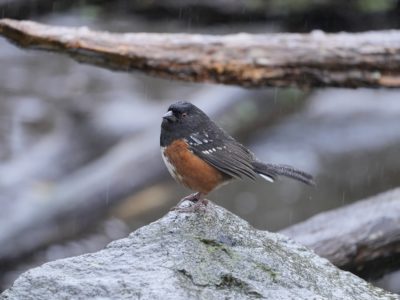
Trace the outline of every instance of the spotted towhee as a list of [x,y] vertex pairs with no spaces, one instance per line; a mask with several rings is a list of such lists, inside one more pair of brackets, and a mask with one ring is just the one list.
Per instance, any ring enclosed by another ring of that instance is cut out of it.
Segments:
[[162,157],[171,175],[180,183],[197,192],[185,198],[198,203],[205,203],[204,196],[221,185],[233,179],[249,178],[255,180],[258,176],[268,181],[273,182],[279,175],[289,177],[310,185],[314,184],[312,176],[306,173],[289,166],[283,165],[267,164],[259,161],[250,150],[238,142],[217,125],[201,110],[191,103],[180,101],[170,105],[162,120],[160,141]]

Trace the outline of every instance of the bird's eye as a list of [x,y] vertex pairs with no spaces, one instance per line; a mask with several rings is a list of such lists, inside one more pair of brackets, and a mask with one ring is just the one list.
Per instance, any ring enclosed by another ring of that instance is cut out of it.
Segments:
[[182,114],[181,116],[183,117],[183,118],[187,116],[187,113],[185,112],[183,113]]

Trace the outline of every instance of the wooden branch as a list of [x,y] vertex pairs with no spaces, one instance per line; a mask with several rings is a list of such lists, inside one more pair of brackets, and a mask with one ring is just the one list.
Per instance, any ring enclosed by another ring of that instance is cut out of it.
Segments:
[[247,87],[276,86],[324,86],[347,87],[400,87],[400,31],[383,31],[354,34],[347,33],[331,34],[316,32],[309,34],[270,34],[262,35],[240,34],[221,36],[178,34],[153,34],[145,33],[123,34],[114,34],[103,32],[93,32],[86,28],[72,28],[48,26],[29,21],[19,21],[4,19],[0,21],[0,34],[22,47],[60,52],[69,55],[78,61],[112,69],[128,71],[138,70],[150,75],[186,81],[209,82],[240,85]]
[[364,278],[379,278],[382,274],[400,268],[400,188],[393,190],[341,208],[319,214],[303,222],[280,231],[284,234],[314,250],[320,256],[324,257],[337,266],[357,274]]

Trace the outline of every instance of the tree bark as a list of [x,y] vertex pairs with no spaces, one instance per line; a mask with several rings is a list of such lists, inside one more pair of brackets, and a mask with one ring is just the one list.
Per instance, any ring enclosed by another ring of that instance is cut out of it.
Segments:
[[353,34],[348,33],[328,34],[318,31],[307,34],[268,34],[262,35],[240,34],[222,36],[179,34],[155,34],[145,33],[115,34],[91,31],[86,28],[69,28],[44,25],[29,21],[19,21],[4,19],[0,21],[0,34],[22,47],[59,52],[66,54],[81,62],[92,64],[111,69],[128,71],[137,70],[153,76],[186,81],[222,83],[251,87],[274,86],[307,86],[320,87],[324,86],[343,87],[400,87],[400,31],[382,31]]
[[383,274],[398,269],[400,264],[400,187],[393,190],[344,207],[319,214],[301,223],[292,226],[280,232],[292,238],[298,242],[312,249],[319,255],[326,258],[335,265],[341,268],[357,274],[364,278],[378,278]]

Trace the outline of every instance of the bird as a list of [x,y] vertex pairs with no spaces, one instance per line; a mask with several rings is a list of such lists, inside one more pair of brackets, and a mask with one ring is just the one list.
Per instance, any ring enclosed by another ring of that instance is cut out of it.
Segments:
[[203,204],[207,205],[208,201],[204,198],[207,194],[221,186],[236,179],[247,179],[255,180],[260,177],[272,183],[280,176],[288,177],[309,185],[315,185],[313,177],[307,173],[287,165],[265,163],[261,161],[248,149],[237,141],[214,122],[200,109],[192,103],[184,101],[177,101],[169,106],[167,111],[162,117],[160,143],[162,158],[171,176],[178,182],[195,192],[179,201],[189,200],[195,203],[194,208],[195,210]]

